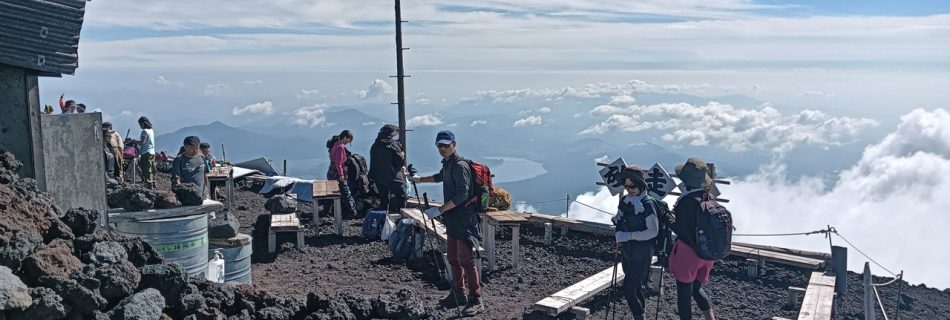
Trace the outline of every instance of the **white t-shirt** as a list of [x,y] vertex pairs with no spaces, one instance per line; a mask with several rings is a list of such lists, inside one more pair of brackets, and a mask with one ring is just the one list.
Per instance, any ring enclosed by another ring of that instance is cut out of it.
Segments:
[[153,129],[144,129],[143,128],[139,139],[145,141],[139,148],[139,155],[148,154],[156,154],[155,149],[155,142]]

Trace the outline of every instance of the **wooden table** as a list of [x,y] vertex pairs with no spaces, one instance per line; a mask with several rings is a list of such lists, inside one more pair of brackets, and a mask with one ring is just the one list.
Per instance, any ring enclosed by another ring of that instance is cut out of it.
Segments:
[[209,185],[207,186],[210,190],[209,194],[211,199],[215,199],[216,191],[211,185],[211,182],[225,182],[227,197],[225,204],[228,211],[231,211],[232,200],[234,195],[233,176],[233,166],[224,163],[222,166],[212,168],[211,172],[207,174]]
[[507,211],[490,211],[483,214],[482,227],[485,244],[486,252],[488,256],[488,268],[493,271],[497,270],[496,259],[495,232],[495,228],[500,226],[502,227],[507,226],[512,229],[512,267],[516,269],[520,269],[520,225],[529,221],[524,215],[515,212]]
[[335,223],[335,227],[338,235],[343,236],[343,230],[341,196],[338,181],[322,180],[313,180],[313,222],[315,231],[319,234],[319,209],[318,200],[333,200],[333,206]]

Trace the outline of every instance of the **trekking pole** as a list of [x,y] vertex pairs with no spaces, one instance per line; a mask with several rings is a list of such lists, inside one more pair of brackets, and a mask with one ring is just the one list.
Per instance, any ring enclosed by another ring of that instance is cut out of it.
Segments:
[[[455,301],[455,307],[460,318],[462,317],[462,315],[457,294],[457,292],[453,286],[453,284],[450,278],[450,290],[452,290],[452,295]],[[423,193],[424,204],[427,210],[429,206],[427,194]],[[433,228],[432,226],[433,232],[437,234],[435,227],[435,221],[432,222]],[[440,276],[445,278],[445,273],[442,273],[443,268],[440,268]],[[424,213],[422,217],[425,224],[426,217]],[[441,266],[440,265],[437,258],[436,262],[437,266]],[[417,197],[419,192],[416,189]],[[433,252],[433,256],[436,254]],[[454,277],[459,275],[453,275]],[[443,266],[446,268],[448,266]],[[430,243],[431,246],[431,240]]]
[[[427,237],[428,246],[430,251],[432,251],[432,255],[433,261],[436,265],[441,277],[445,278],[444,268],[436,255],[436,251],[433,246],[431,237]],[[422,216],[425,228],[428,229],[428,223],[425,215]],[[428,202],[427,195],[424,195],[425,197],[424,203],[428,206]],[[415,182],[413,185],[418,199],[418,191],[415,187]],[[432,230],[435,231],[435,227],[433,222]]]
[[608,307],[607,312],[605,315],[605,320],[612,312],[614,315],[614,320],[616,317],[616,313],[613,308],[614,308],[614,295],[616,291],[616,286],[615,286],[617,275],[617,266],[619,258],[619,244],[615,249],[615,254],[613,262],[613,270],[612,277],[610,285],[610,291],[608,294]]
[[663,290],[663,284],[665,268],[665,265],[669,263],[668,253],[666,253],[666,243],[668,240],[667,236],[663,241],[661,249],[661,254],[665,256],[666,262],[660,264],[661,268],[660,271],[659,280],[655,309],[655,319],[659,319],[659,315],[661,307],[661,298]]

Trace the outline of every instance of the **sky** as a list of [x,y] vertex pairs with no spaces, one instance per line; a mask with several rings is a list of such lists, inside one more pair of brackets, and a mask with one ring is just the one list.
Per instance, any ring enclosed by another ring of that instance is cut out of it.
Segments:
[[[596,103],[569,105],[532,104],[512,126],[559,127],[547,112],[576,114],[596,121],[577,131],[578,137],[660,130],[661,141],[685,149],[712,146],[741,152],[759,150],[776,155],[755,173],[724,189],[740,217],[755,222],[750,229],[759,233],[792,227],[811,230],[834,222],[850,240],[863,244],[895,270],[901,261],[915,261],[908,278],[950,288],[950,281],[937,270],[950,261],[946,255],[935,257],[910,249],[913,243],[933,243],[932,233],[945,233],[949,219],[934,214],[948,205],[938,192],[950,190],[949,121],[950,79],[950,2],[933,0],[908,1],[586,0],[474,0],[465,2],[438,0],[402,1],[405,51],[407,106],[413,125],[443,125],[442,119],[472,101],[531,103],[594,95]],[[79,68],[73,76],[41,79],[41,103],[54,104],[60,93],[98,109],[119,128],[131,127],[138,115],[148,115],[165,131],[219,120],[232,125],[252,125],[263,116],[286,117],[287,123],[326,131],[325,109],[342,106],[386,108],[395,98],[395,54],[393,1],[266,0],[146,1],[97,0],[88,3],[79,49]],[[846,146],[849,141],[864,141],[832,179],[784,176],[784,160],[805,144],[829,149]],[[762,104],[745,107],[728,103],[645,102],[640,94],[657,92],[709,96],[742,96]],[[613,203],[593,188],[587,201]],[[888,220],[897,212],[907,212],[895,229]],[[781,240],[790,245],[814,248],[814,243]],[[798,209],[803,202],[813,204],[807,214]],[[690,121],[704,122],[703,128],[689,128]],[[880,233],[917,236],[883,238]],[[773,214],[757,214],[766,206]]]

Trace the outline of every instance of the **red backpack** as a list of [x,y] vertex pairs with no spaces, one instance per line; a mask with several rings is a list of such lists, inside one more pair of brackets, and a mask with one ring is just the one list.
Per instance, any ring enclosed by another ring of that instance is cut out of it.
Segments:
[[489,201],[491,193],[493,190],[492,175],[489,166],[467,159],[465,161],[468,163],[471,169],[472,189],[472,197],[466,202],[465,206],[475,205],[476,212],[485,212],[489,206]]

